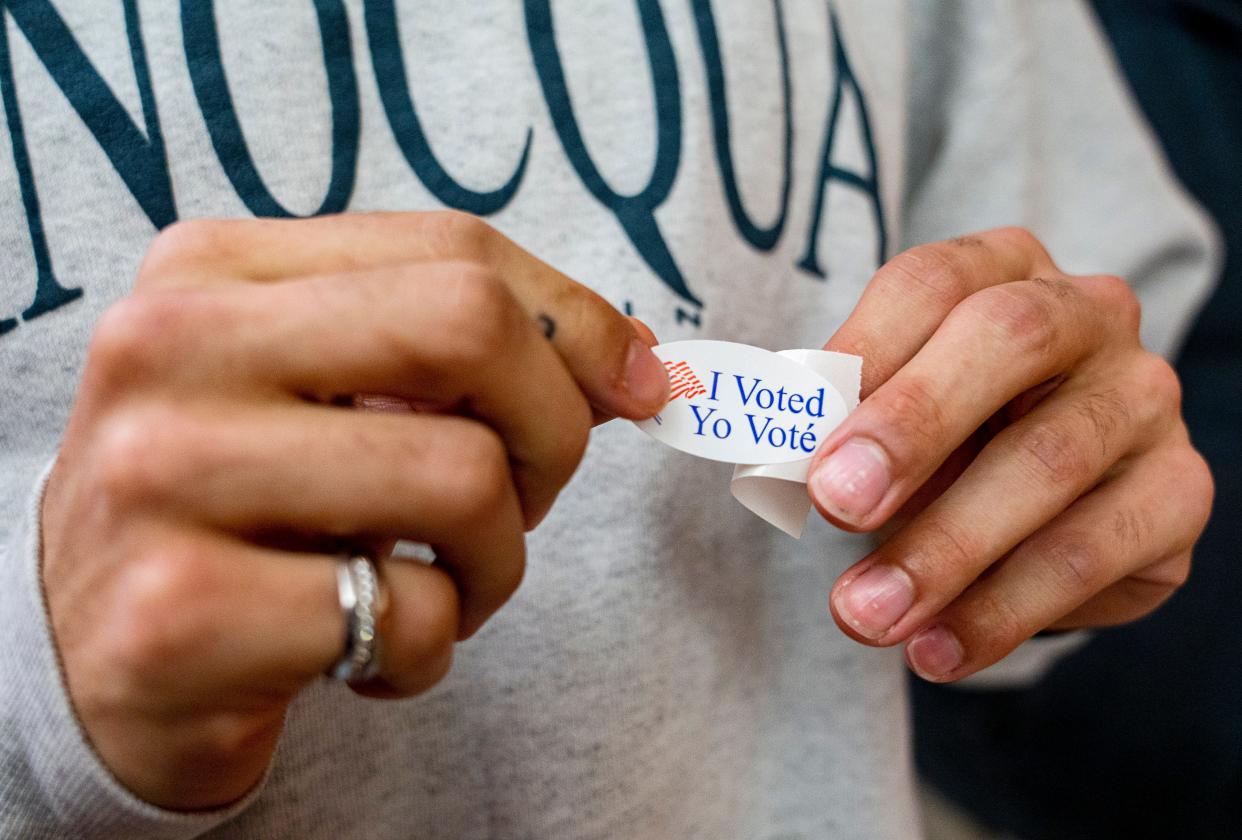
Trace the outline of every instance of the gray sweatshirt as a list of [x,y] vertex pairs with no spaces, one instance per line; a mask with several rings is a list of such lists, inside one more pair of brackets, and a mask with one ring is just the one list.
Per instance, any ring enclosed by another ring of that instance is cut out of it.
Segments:
[[126,292],[152,236],[178,218],[457,207],[483,216],[516,241],[652,325],[661,339],[716,338],[775,348],[819,347],[849,313],[879,261],[908,245],[1008,223],[1031,227],[1068,271],[1125,274],[1146,304],[1145,341],[1168,352],[1208,288],[1215,257],[1210,230],[1173,181],[1125,92],[1088,12],[1073,0],[635,0],[209,2],[14,0],[0,10],[0,81],[4,116],[0,171],[0,827],[3,838],[692,838],[908,840],[918,835],[900,650],[871,650],[845,638],[825,608],[830,584],[868,545],[818,522],[797,542],[741,509],[728,494],[729,468],[665,449],[623,422],[597,429],[584,464],[550,517],[531,535],[528,577],[511,604],[459,651],[451,675],[426,695],[403,702],[368,701],[325,679],[296,700],[266,782],[236,806],[212,813],[173,814],[141,802],[113,780],[74,721],[39,589],[39,479],[55,454],[95,319]]

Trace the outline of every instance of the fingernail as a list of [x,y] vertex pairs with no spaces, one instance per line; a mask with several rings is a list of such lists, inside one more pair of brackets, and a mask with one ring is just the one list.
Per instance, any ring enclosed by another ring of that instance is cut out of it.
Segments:
[[626,362],[626,386],[630,395],[645,406],[661,408],[667,400],[669,385],[667,372],[662,362],[655,356],[644,342],[636,338],[631,341]]
[[875,443],[852,437],[818,465],[811,478],[811,489],[820,505],[848,523],[857,524],[866,518],[886,494],[891,481],[886,455]]
[[961,666],[964,658],[964,653],[961,643],[951,631],[941,626],[936,626],[922,631],[909,642],[906,649],[907,660],[910,666],[919,676],[929,680],[938,680],[948,675]]
[[860,634],[870,639],[879,639],[909,611],[915,600],[913,582],[903,570],[888,565],[875,565],[844,586],[837,597],[837,611],[846,622]]

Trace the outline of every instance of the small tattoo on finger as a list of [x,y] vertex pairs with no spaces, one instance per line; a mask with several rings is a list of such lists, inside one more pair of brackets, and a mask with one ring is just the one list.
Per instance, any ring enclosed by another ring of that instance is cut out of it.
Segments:
[[544,334],[547,339],[552,339],[556,331],[556,323],[550,316],[541,313],[536,317]]

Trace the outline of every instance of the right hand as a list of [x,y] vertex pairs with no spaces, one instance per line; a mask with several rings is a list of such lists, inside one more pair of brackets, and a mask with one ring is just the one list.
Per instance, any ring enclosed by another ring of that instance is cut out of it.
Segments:
[[[406,697],[434,685],[448,670],[454,642],[472,634],[516,590],[524,569],[524,533],[542,519],[582,457],[594,417],[649,417],[662,407],[669,386],[648,330],[470,216],[443,212],[343,216],[293,221],[199,221],[177,224],[154,240],[132,294],[109,310],[96,327],[76,402],[44,497],[42,579],[72,704],[95,750],[114,775],[140,798],[170,809],[205,809],[237,800],[258,782],[271,758],[289,701],[339,657],[345,632],[336,592],[334,551],[347,544],[383,545],[402,537],[433,545],[436,563],[385,562],[390,599],[383,671],[364,693]],[[414,410],[387,412],[353,410],[357,395],[379,395]]]

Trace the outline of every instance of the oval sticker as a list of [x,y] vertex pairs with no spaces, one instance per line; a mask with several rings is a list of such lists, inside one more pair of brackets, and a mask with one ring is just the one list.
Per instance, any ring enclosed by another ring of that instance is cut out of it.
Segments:
[[735,464],[773,464],[809,459],[827,434],[847,417],[844,399],[828,381],[810,369],[784,356],[753,346],[722,341],[692,340],[660,344],[652,349],[669,371],[671,388],[669,404],[655,417],[635,424],[660,442],[695,456]]

